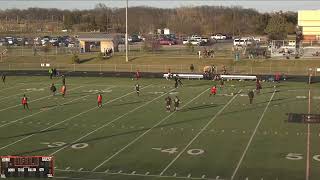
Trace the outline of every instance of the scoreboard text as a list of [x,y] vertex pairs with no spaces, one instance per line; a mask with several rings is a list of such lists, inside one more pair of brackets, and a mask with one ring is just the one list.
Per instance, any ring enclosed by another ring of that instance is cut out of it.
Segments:
[[54,171],[54,162],[53,157],[47,156],[0,156],[1,161],[0,166],[0,174],[1,178],[12,177],[44,177],[42,178],[49,177],[53,177]]

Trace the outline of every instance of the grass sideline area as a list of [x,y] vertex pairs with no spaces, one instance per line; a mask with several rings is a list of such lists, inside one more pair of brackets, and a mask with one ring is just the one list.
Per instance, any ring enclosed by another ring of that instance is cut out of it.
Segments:
[[301,59],[297,60],[243,60],[236,62],[232,59],[225,58],[207,59],[198,59],[197,57],[189,55],[187,56],[171,56],[147,54],[135,57],[127,63],[125,61],[125,57],[121,55],[117,55],[109,59],[98,60],[96,55],[92,54],[87,54],[83,55],[78,55],[83,63],[77,64],[71,64],[72,55],[68,55],[48,56],[48,59],[44,58],[27,56],[25,57],[6,57],[0,65],[0,70],[35,70],[48,69],[39,66],[42,63],[49,63],[51,67],[55,67],[61,70],[76,71],[104,71],[127,72],[134,72],[138,69],[142,72],[168,72],[169,67],[172,72],[184,72],[182,73],[190,72],[190,65],[193,64],[195,68],[195,73],[203,73],[203,67],[210,65],[215,65],[218,69],[219,73],[224,65],[229,73],[244,74],[274,74],[276,71],[290,75],[307,75],[309,72],[309,68],[313,68],[313,73],[318,73],[314,71],[320,67],[320,61],[316,60],[305,60]]
[[[319,124],[310,124],[310,151],[307,147],[307,124],[287,123],[287,113],[308,113],[308,95],[310,87],[311,113],[319,113],[320,103],[319,84],[306,85],[306,82],[284,82],[278,83],[266,82],[262,83],[262,92],[255,96],[254,102],[250,106],[247,95],[248,89],[255,89],[255,81],[228,81],[215,97],[209,97],[209,88],[218,82],[199,80],[183,80],[184,86],[174,90],[174,82],[163,79],[140,79],[141,95],[137,96],[134,90],[135,81],[128,78],[108,78],[70,77],[66,79],[68,89],[66,99],[58,95],[52,96],[49,91],[49,86],[53,81],[60,89],[61,79],[50,80],[46,77],[13,77],[9,76],[5,85],[0,83],[0,155],[51,155],[55,157],[56,174],[54,179],[79,179],[140,180],[212,179],[255,180],[259,179],[298,180],[304,179],[306,175],[306,154],[310,152],[310,180],[317,180],[320,174]],[[166,112],[164,99],[168,95],[172,97],[177,95],[181,100],[181,110],[177,112]],[[29,98],[30,111],[23,110],[20,103],[23,93]],[[103,92],[103,108],[97,108],[96,100],[97,92]]]

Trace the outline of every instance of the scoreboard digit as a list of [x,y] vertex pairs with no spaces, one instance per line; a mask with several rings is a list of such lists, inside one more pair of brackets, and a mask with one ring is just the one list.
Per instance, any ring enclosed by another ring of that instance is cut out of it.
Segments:
[[54,161],[53,157],[49,156],[0,156],[1,163],[0,164],[0,174],[1,178],[18,177],[37,177],[42,178],[53,177],[54,173]]

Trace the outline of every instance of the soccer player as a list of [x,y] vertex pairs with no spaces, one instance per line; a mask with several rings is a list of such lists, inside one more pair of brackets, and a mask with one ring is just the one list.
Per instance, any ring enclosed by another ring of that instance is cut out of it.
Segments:
[[141,77],[139,70],[137,70],[135,74],[136,78],[136,80],[139,80]]
[[174,78],[175,82],[175,86],[173,87],[177,88],[178,86],[178,79],[177,74]]
[[140,85],[137,83],[135,86],[136,92],[139,97],[140,94]]
[[179,75],[176,75],[178,80],[179,85],[180,85],[182,88],[183,84]]
[[21,101],[21,102],[23,106],[24,110],[25,109],[27,108],[29,111],[28,103],[28,99],[24,93],[22,100]]
[[171,111],[171,107],[172,99],[171,100],[170,96],[168,96],[165,98],[166,104],[166,108],[167,112],[170,112]]
[[253,90],[249,90],[248,95],[250,104],[252,104],[254,96],[254,94]]
[[278,72],[276,73],[275,74],[275,78],[274,78],[277,83],[280,83],[280,73]]
[[220,78],[220,89],[224,87],[224,79],[222,78]]
[[209,94],[210,98],[212,95],[216,95],[217,90],[216,86],[212,86],[214,87],[211,87],[211,93]]
[[98,107],[101,108],[102,106],[102,95],[100,92],[97,97]]
[[62,85],[65,85],[65,75],[62,75]]
[[174,111],[178,111],[179,109],[180,99],[176,96],[175,95],[174,102]]
[[5,83],[6,77],[7,76],[3,73],[1,78],[2,78],[3,83]]
[[54,97],[55,94],[57,89],[56,88],[54,84],[55,83],[52,83],[50,89],[53,94]]
[[261,89],[262,89],[261,83],[260,82],[258,78],[257,77],[256,84],[256,93],[259,94]]
[[61,91],[62,97],[65,97],[66,91],[66,85],[64,85],[61,87]]

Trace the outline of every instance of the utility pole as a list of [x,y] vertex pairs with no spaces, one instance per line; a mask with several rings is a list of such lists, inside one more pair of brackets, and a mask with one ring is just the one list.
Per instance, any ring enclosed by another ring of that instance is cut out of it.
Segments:
[[126,47],[125,46],[126,52],[126,62],[129,62],[128,57],[128,0],[126,0],[126,28],[125,41],[125,45]]

